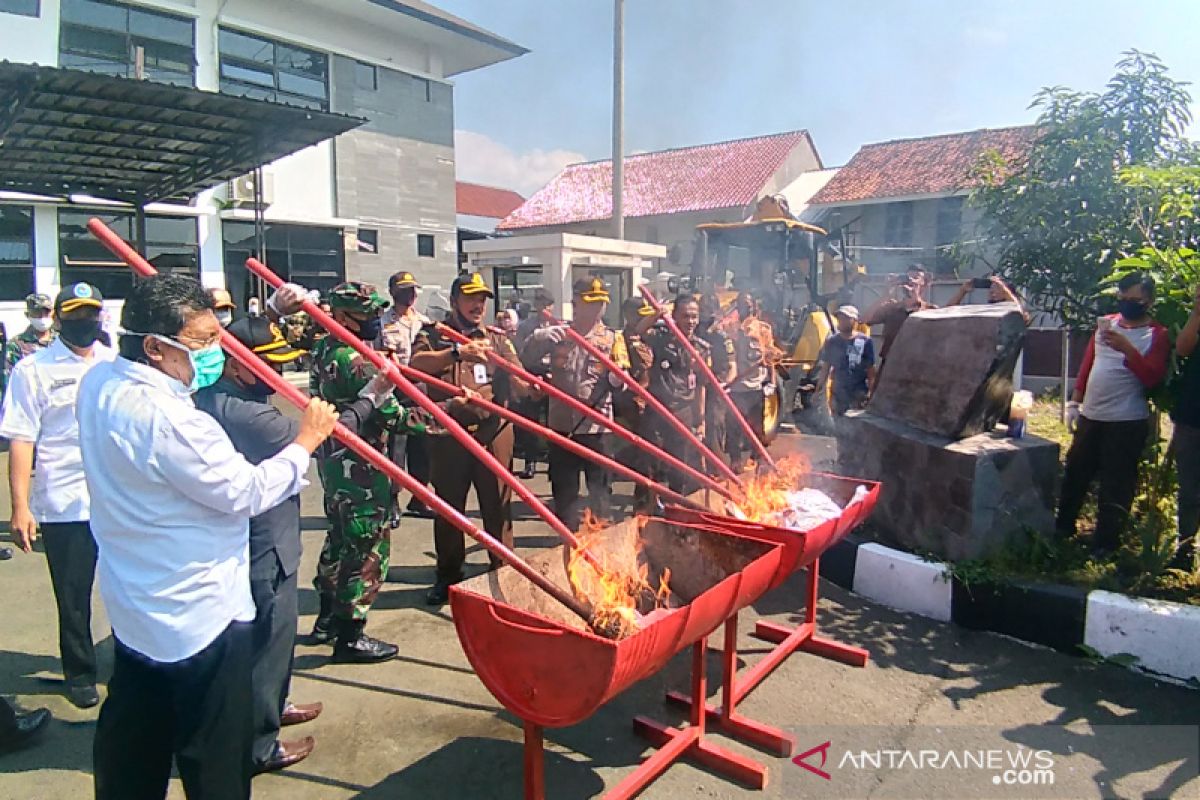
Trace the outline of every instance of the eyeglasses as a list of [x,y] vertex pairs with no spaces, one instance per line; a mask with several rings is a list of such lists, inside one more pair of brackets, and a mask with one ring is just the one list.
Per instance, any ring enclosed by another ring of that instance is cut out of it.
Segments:
[[192,349],[205,349],[214,345],[220,341],[220,333],[213,336],[203,339],[181,335],[176,335],[174,338],[185,344],[194,343],[198,345]]

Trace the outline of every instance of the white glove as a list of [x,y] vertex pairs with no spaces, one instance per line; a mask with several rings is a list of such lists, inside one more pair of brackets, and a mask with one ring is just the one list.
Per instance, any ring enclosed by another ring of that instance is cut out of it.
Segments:
[[288,316],[300,310],[303,302],[307,298],[308,292],[300,285],[293,283],[285,283],[270,296],[267,302],[268,308],[272,309],[280,317]]
[[358,397],[370,399],[374,408],[379,409],[392,397],[395,388],[386,374],[381,371],[366,384],[359,392]]
[[619,389],[626,385],[625,382],[617,372],[612,370],[608,370],[607,375],[608,383],[612,389]]
[[1066,409],[1066,425],[1069,432],[1074,433],[1076,432],[1081,415],[1081,404],[1076,401],[1068,401]]
[[555,325],[542,329],[542,336],[551,342],[557,344],[563,342],[567,337],[567,325]]

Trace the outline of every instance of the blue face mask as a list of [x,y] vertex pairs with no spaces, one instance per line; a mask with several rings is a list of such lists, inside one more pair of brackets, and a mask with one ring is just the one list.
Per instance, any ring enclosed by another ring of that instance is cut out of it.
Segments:
[[153,334],[155,338],[164,343],[181,350],[188,354],[193,374],[191,382],[187,387],[188,393],[192,393],[212,385],[222,376],[225,360],[224,352],[218,342],[198,350],[192,350],[181,343],[162,335]]

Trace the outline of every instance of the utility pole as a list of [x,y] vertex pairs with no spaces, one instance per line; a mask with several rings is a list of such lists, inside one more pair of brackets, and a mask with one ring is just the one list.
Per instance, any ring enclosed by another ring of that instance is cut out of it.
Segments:
[[624,0],[614,0],[614,62],[612,123],[613,127],[612,160],[612,192],[613,232],[614,238],[621,240],[625,239],[623,201],[623,115],[624,93],[623,44],[624,12]]

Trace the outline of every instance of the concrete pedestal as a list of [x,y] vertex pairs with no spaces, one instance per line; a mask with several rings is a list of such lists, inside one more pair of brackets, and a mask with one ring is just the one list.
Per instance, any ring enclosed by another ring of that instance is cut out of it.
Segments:
[[1058,444],[1030,435],[1018,440],[1003,436],[1003,430],[956,440],[920,431],[904,423],[862,412],[851,414],[839,421],[838,473],[882,482],[883,486],[872,520],[891,542],[906,549],[931,553],[950,561],[977,558],[1003,545],[1009,536],[1026,528],[1047,532],[1052,530],[1056,482],[1059,471]]

